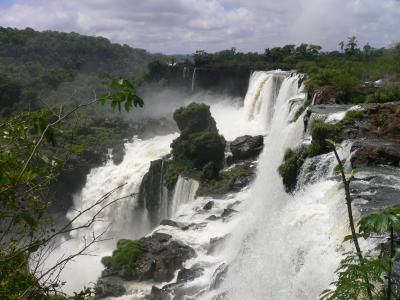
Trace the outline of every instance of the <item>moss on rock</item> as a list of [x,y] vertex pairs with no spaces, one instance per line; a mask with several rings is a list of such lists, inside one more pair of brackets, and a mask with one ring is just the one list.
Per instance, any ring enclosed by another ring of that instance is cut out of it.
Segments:
[[103,257],[101,261],[104,266],[108,269],[116,270],[121,271],[124,277],[129,277],[135,265],[136,260],[142,252],[143,246],[143,240],[132,240],[122,239],[117,242],[117,249],[113,251],[112,256]]
[[249,162],[239,164],[227,170],[221,172],[217,178],[211,180],[203,179],[201,180],[199,188],[197,192],[197,196],[214,195],[222,195],[230,192],[234,192],[239,191],[245,186],[254,178],[255,172],[255,166]]
[[189,133],[208,131],[217,132],[216,124],[210,112],[209,106],[205,104],[196,103],[192,103],[187,106],[177,109],[174,113],[173,117],[177,124],[179,129],[183,135]]
[[295,189],[297,182],[297,178],[301,167],[307,154],[307,150],[304,148],[300,148],[302,149],[294,150],[288,149],[286,150],[282,164],[279,166],[278,171],[281,176],[286,192],[291,192]]

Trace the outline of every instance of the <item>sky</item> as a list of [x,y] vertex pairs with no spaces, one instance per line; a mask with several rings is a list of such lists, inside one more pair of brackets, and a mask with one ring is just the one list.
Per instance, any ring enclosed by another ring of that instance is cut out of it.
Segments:
[[288,44],[311,43],[320,45],[326,50],[338,50],[338,43],[350,36],[356,35],[361,46],[367,42],[376,47],[387,47],[400,41],[400,0],[395,0],[0,0],[0,26],[20,28],[30,27],[36,30],[72,31],[89,35],[104,36],[114,42],[125,44],[138,48],[143,48],[151,52],[159,52],[167,54],[189,54],[199,50],[213,52],[234,47],[241,51],[263,51],[267,48]]

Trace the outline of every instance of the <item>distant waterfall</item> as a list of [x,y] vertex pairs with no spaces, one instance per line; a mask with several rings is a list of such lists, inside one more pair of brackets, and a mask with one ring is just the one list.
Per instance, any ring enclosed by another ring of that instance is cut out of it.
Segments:
[[192,75],[191,87],[191,91],[193,92],[195,88],[196,76],[197,69],[198,68],[194,67]]
[[199,186],[199,182],[196,180],[190,178],[186,178],[182,176],[179,176],[178,180],[175,187],[174,193],[170,207],[170,211],[169,215],[172,217],[176,216],[176,215],[181,204],[185,204],[190,203],[194,201],[197,190]]

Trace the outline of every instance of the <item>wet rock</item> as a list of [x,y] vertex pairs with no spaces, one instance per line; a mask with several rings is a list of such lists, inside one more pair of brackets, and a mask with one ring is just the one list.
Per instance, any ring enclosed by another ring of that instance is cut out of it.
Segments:
[[357,168],[365,166],[377,165],[381,165],[400,166],[400,144],[390,143],[386,142],[382,140],[381,141],[371,141],[356,143],[352,146],[352,151],[356,151],[353,155],[351,161],[353,167]]
[[212,215],[208,217],[207,220],[214,221],[219,219],[216,215]]
[[101,279],[97,282],[95,290],[96,292],[95,299],[102,299],[108,297],[118,297],[123,295],[126,293],[126,289],[124,288],[123,283],[119,278],[108,277],[107,279]]
[[165,219],[160,221],[160,225],[165,226],[169,226],[179,228],[183,230],[187,230],[189,227],[190,226],[183,223],[175,221],[169,219]]
[[144,298],[147,300],[171,300],[172,298],[172,297],[168,292],[163,289],[157,288],[156,286],[152,286],[151,293]]
[[[182,267],[184,261],[195,256],[195,251],[190,247],[172,239],[170,235],[163,233],[155,233],[151,236],[140,239],[139,241],[141,246],[140,248],[140,252],[135,255],[134,260],[134,266],[126,265],[122,266],[121,269],[114,270],[111,263],[109,266],[107,272],[115,271],[119,271],[118,275],[122,278],[131,279],[140,281],[145,280],[153,280],[157,282],[166,282],[172,280],[174,276],[174,273]],[[129,251],[129,249],[120,249],[120,251]]]
[[234,161],[257,157],[262,150],[264,145],[263,135],[253,136],[246,135],[237,138],[230,143],[230,147],[233,157]]
[[228,269],[228,265],[227,265],[224,263],[222,263],[222,264],[218,266],[213,275],[212,278],[210,286],[210,289],[216,289],[220,287],[221,282],[225,279]]
[[211,210],[214,205],[214,202],[212,201],[210,201],[206,203],[203,208],[205,210]]
[[177,280],[177,282],[186,282],[191,281],[198,277],[200,277],[203,273],[204,269],[200,267],[192,267],[191,269],[187,269],[185,268],[181,269],[178,273]]
[[226,218],[231,216],[232,214],[237,213],[237,211],[233,209],[230,208],[226,208],[221,215],[222,218]]
[[315,105],[324,104],[333,104],[337,103],[338,93],[337,89],[335,87],[331,86],[323,86],[321,87],[317,87],[314,91],[315,96],[314,103]]
[[213,253],[219,248],[223,245],[226,239],[226,238],[230,236],[230,234],[227,234],[227,235],[220,237],[212,238],[210,239],[210,243],[209,247],[207,251],[207,254],[211,254]]

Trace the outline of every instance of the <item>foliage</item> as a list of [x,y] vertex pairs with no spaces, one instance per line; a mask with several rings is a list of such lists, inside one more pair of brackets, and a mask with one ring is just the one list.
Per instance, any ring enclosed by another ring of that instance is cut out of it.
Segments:
[[[340,263],[340,265],[336,272],[338,276],[337,280],[333,282],[335,289],[329,289],[322,292],[320,299],[325,300],[359,299],[368,299],[369,297],[366,292],[368,288],[373,290],[374,299],[384,299],[386,298],[381,298],[382,292],[379,288],[384,282],[381,275],[388,270],[388,262],[381,259],[363,259],[364,264],[360,264],[357,255],[352,252],[348,252]],[[366,275],[370,282],[375,284],[368,283],[364,280]]]
[[112,256],[107,256],[102,258],[102,262],[105,267],[109,269],[116,270],[121,270],[123,275],[124,276],[128,277],[132,274],[132,270],[135,266],[136,259],[143,251],[143,240],[132,240],[122,239],[117,242],[117,248],[113,252]]
[[[46,190],[49,185],[56,177],[63,163],[62,159],[51,152],[44,151],[43,143],[47,142],[46,149],[50,149],[57,145],[57,141],[60,134],[62,124],[77,114],[79,109],[96,103],[100,100],[95,98],[66,112],[61,108],[55,113],[53,107],[28,113],[21,113],[12,118],[7,119],[0,127],[0,234],[0,299],[37,299],[58,291],[62,284],[55,275],[73,258],[83,253],[91,245],[101,238],[102,234],[93,236],[93,240],[86,240],[85,245],[81,251],[65,257],[49,268],[43,268],[43,260],[47,257],[44,251],[61,236],[78,229],[70,223],[55,228],[48,212],[51,204],[47,196]],[[124,80],[105,98],[112,103],[118,103],[125,104],[136,97],[134,87]],[[84,151],[84,146],[72,143],[70,149],[76,153]],[[88,294],[86,290],[75,294],[75,299],[80,299]],[[111,191],[94,205],[102,205],[104,200],[113,192]],[[93,207],[76,214],[77,218]],[[96,220],[96,216],[86,225],[88,226]],[[111,205],[115,200],[106,205]],[[136,105],[133,99],[132,105]]]
[[282,178],[283,183],[285,187],[286,192],[291,192],[295,189],[297,182],[297,177],[306,155],[305,148],[301,148],[296,150],[287,149],[284,156],[282,164],[279,166],[278,171]]
[[382,127],[383,126],[385,125],[388,119],[388,115],[385,113],[379,113],[377,117],[377,122],[378,126]]
[[343,120],[342,119],[342,123],[351,123],[355,121],[356,120],[360,120],[364,118],[365,116],[364,112],[359,110],[349,110],[346,114]]
[[[105,93],[109,86],[109,81],[113,78],[127,78],[131,79],[145,70],[148,64],[159,57],[141,49],[135,49],[125,45],[114,44],[102,37],[95,37],[85,36],[75,33],[64,33],[49,31],[39,32],[29,28],[22,30],[0,27],[0,114],[9,115],[14,111],[30,111],[57,103],[62,103],[66,101],[73,105],[80,103],[92,95],[94,90],[99,95]],[[99,110],[93,110],[93,112],[99,113]]]
[[192,103],[187,106],[179,108],[175,111],[173,117],[177,124],[179,129],[183,135],[191,133],[206,131],[216,131],[216,125],[214,120],[211,115],[209,106],[205,104],[201,103]]
[[395,101],[400,101],[400,87],[395,87],[391,88],[378,91],[368,97],[367,102],[380,103],[390,102]]
[[205,195],[220,195],[235,191],[234,190],[234,185],[242,180],[246,180],[254,175],[255,170],[255,166],[248,162],[246,163],[238,164],[231,168],[227,170],[221,171],[218,177],[208,178],[202,178],[197,194],[198,196]]
[[329,143],[325,140],[330,139],[335,139],[336,135],[342,130],[341,124],[330,124],[326,123],[322,120],[316,118],[311,125],[311,131],[312,141],[308,149],[308,155],[311,157],[325,153],[329,152],[331,150]]

